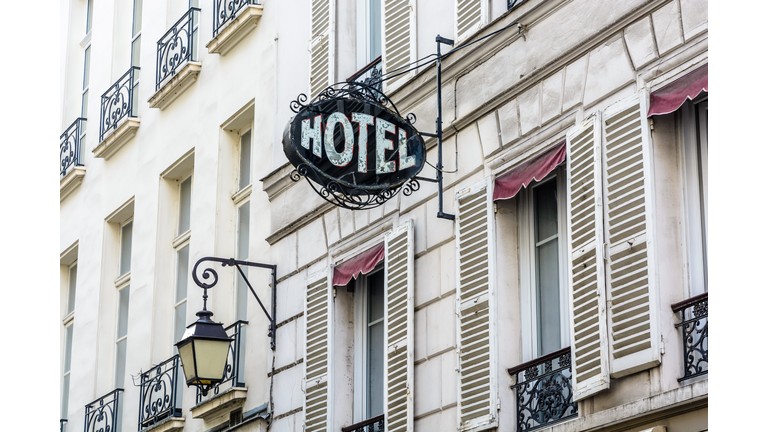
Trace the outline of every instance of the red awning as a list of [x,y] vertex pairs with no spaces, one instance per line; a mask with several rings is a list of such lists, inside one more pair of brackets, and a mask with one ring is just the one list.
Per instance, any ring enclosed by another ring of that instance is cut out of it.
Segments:
[[350,280],[358,278],[359,273],[366,274],[372,271],[376,266],[380,262],[384,259],[385,249],[383,242],[334,268],[333,281],[333,286],[343,286],[348,284]]
[[650,96],[650,105],[648,116],[666,114],[674,112],[688,99],[694,99],[703,91],[708,92],[708,63],[679,78],[673,82],[656,91],[652,92]]
[[538,155],[532,159],[521,164],[510,171],[496,178],[493,199],[496,200],[513,198],[519,191],[523,187],[527,187],[532,180],[540,181],[548,175],[551,171],[565,160],[566,156],[566,142],[564,141]]

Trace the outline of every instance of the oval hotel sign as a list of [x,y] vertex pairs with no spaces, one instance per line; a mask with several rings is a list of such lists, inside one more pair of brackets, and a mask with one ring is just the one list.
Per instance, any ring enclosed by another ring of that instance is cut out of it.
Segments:
[[[321,186],[319,193],[332,202],[326,194],[332,193],[350,196],[366,196],[377,195],[383,198],[379,205],[396,194],[398,189],[420,172],[425,162],[425,146],[423,138],[409,122],[377,102],[365,97],[360,91],[342,91],[323,93],[306,106],[297,104],[302,107],[286,127],[283,138],[284,153],[300,174]],[[357,205],[351,207],[369,207]]]

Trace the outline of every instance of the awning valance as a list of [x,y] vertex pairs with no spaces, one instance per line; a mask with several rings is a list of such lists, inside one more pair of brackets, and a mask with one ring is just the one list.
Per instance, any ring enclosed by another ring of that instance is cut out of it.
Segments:
[[385,249],[384,243],[382,242],[338,266],[334,267],[333,282],[333,286],[343,286],[348,284],[350,280],[355,279],[361,274],[366,274],[372,271],[376,266],[380,262],[384,259]]
[[493,197],[494,200],[509,199],[513,197],[519,192],[522,187],[527,187],[532,180],[540,181],[546,177],[551,171],[565,160],[566,156],[566,142],[562,141],[553,147],[538,155],[532,159],[521,164],[510,171],[496,178]]
[[669,84],[651,93],[650,98],[650,105],[648,116],[667,114],[674,112],[688,99],[694,100],[702,91],[708,92],[708,63],[697,69],[681,77]]

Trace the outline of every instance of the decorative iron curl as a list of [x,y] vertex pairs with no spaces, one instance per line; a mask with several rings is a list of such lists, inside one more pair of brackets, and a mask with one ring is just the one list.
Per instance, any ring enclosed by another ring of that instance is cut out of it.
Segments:
[[345,97],[365,100],[376,103],[384,107],[393,111],[398,117],[402,117],[392,100],[378,87],[378,83],[353,82],[340,82],[327,87],[311,99],[309,103],[305,103],[307,96],[303,93],[290,103],[291,110],[297,113],[302,109],[320,102]]
[[211,276],[213,279],[211,283],[205,283],[198,278],[198,266],[202,263],[206,261],[218,262],[225,266],[229,265],[234,266],[234,259],[228,259],[213,257],[204,257],[197,261],[192,270],[192,276],[195,283],[200,287],[206,290],[215,286],[218,281],[218,273],[211,267],[205,268],[202,273],[202,278],[207,281]]
[[303,93],[300,93],[297,97],[297,99],[293,101],[290,102],[290,109],[295,113],[297,113],[308,106],[307,105],[306,103],[308,99],[307,95]]
[[417,119],[416,115],[413,113],[409,113],[406,115],[406,119],[410,124],[415,126]]
[[402,190],[403,188],[403,193],[405,196],[409,196],[414,192],[419,190],[420,188],[420,183],[414,178],[412,178],[403,185]]

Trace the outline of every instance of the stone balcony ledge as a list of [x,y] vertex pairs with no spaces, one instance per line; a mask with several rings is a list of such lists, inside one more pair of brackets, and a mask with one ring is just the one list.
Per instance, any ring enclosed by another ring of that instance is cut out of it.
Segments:
[[60,202],[62,201],[78,187],[83,181],[86,171],[84,166],[74,166],[60,181]]
[[128,117],[123,123],[105,137],[93,151],[94,157],[99,158],[108,159],[112,156],[129,141],[135,136],[140,124],[140,118],[136,117]]
[[206,46],[210,54],[216,54],[225,55],[238,43],[257,27],[263,12],[263,6],[259,4],[253,4],[245,7],[230,23],[226,24],[221,30]]
[[[207,423],[213,424],[228,421],[230,412],[243,407],[247,394],[247,387],[233,387],[207,400],[203,401],[190,409],[193,418],[202,419]],[[218,419],[222,420],[219,422],[215,421]]]
[[167,80],[156,93],[151,96],[148,100],[150,108],[158,108],[163,111],[166,108],[197,80],[202,67],[202,63],[198,61],[189,61],[180,69],[176,75]]

